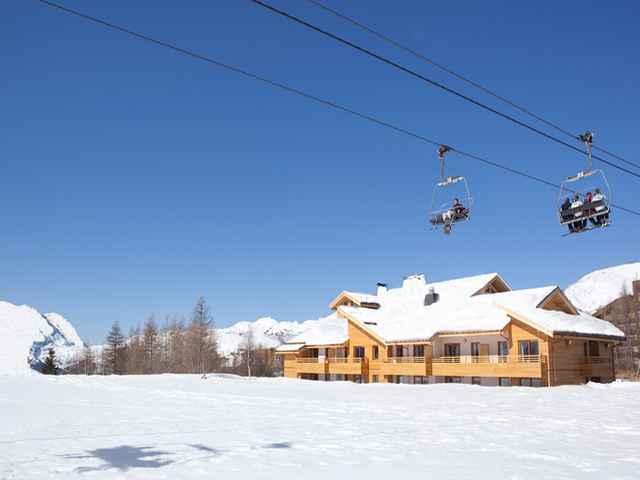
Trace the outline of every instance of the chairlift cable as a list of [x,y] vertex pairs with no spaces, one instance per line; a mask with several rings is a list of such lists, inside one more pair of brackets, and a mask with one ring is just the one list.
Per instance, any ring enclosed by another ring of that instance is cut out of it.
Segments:
[[[431,145],[440,146],[446,144],[432,140],[422,135],[380,119],[371,115],[359,112],[353,109],[308,93],[280,82],[274,81],[240,68],[219,61],[207,56],[193,51],[132,30],[47,0],[36,0],[37,2],[91,22],[174,51],[190,57],[233,72],[305,98],[315,102],[352,115]],[[549,186],[558,189],[559,185],[536,176],[487,159],[477,155],[454,148],[450,146],[451,152],[467,158],[472,159],[505,171]],[[622,206],[612,205],[616,208],[634,215],[640,216],[640,211],[633,210]]]
[[[260,0],[248,0],[253,3],[283,17],[321,34],[384,63],[426,83],[469,102],[479,107],[546,138],[550,140],[585,155],[583,150],[536,127],[505,113],[500,111],[469,96],[421,74],[368,49],[310,23],[289,13],[272,6]],[[640,178],[640,173],[637,173],[601,157],[593,156],[593,158],[635,177]]]
[[[552,128],[573,139],[579,138],[577,135],[549,120],[508,98],[499,94],[485,86],[457,72],[451,68],[433,59],[428,57],[414,49],[403,44],[383,33],[370,27],[358,20],[334,9],[317,0],[305,0],[309,3],[361,29],[391,45],[414,56],[415,57],[435,67],[510,106]],[[601,152],[636,168],[640,168],[640,164],[628,160],[599,146],[594,145],[593,149]]]

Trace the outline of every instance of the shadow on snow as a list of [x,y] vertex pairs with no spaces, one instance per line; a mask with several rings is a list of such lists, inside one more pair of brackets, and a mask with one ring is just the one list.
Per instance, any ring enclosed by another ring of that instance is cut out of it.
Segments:
[[158,457],[169,454],[170,452],[155,450],[150,447],[137,447],[125,445],[109,448],[101,448],[87,451],[86,454],[68,455],[64,455],[64,458],[73,459],[90,459],[95,458],[100,460],[105,463],[96,467],[79,467],[75,470],[80,473],[95,471],[101,471],[113,469],[122,471],[126,471],[132,468],[159,468],[174,462],[170,460],[162,460]]

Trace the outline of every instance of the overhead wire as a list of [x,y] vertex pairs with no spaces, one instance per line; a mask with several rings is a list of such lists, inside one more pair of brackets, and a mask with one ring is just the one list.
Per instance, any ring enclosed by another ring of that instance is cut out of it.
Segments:
[[[546,138],[551,141],[586,155],[585,151],[513,116],[498,110],[482,102],[415,71],[338,35],[321,28],[287,12],[277,8],[261,0],[248,0],[251,2],[274,13],[334,40],[340,43],[358,51],[424,82],[447,92],[522,127]],[[640,178],[640,174],[619,165],[596,155],[592,155],[593,158],[634,177]]]
[[[421,53],[414,49],[403,44],[391,37],[367,25],[362,22],[339,11],[317,0],[305,0],[309,3],[347,22],[397,48],[408,53],[425,62],[441,70],[463,82],[514,108],[536,120],[554,129],[575,140],[579,138],[579,136],[523,106],[472,79],[457,72],[451,68]],[[593,145],[593,149],[606,154],[636,168],[640,168],[640,164],[626,159],[598,145]]]
[[[120,32],[136,38],[171,50],[187,56],[230,71],[315,102],[349,114],[431,145],[439,146],[444,144],[412,131],[376,117],[342,105],[330,100],[325,99],[280,82],[275,81],[240,68],[214,59],[210,57],[176,45],[135,31],[110,22],[81,12],[48,0],[36,0],[37,2],[85,20]],[[502,170],[537,182],[559,190],[560,185],[539,177],[485,158],[480,156],[450,147],[452,152],[464,157],[475,160]],[[611,205],[616,208],[634,215],[640,216],[640,212],[613,204]]]

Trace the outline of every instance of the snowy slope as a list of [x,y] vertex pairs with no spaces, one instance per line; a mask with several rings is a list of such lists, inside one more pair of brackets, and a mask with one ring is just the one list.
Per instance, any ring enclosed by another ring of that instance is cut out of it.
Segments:
[[19,306],[0,301],[0,339],[2,343],[0,350],[0,374],[29,372],[32,367],[37,368],[46,356],[49,348],[53,347],[62,367],[84,344],[73,327],[65,318],[56,313],[42,314],[30,306],[25,305]]
[[575,283],[568,287],[565,292],[570,300],[577,308],[590,313],[594,313],[599,309],[607,305],[623,295],[632,293],[632,282],[635,280],[640,280],[640,262],[620,265],[595,271],[584,276]]
[[144,376],[0,376],[0,480],[131,480],[174,479],[178,480],[345,479],[388,480],[392,479],[523,480],[566,480],[639,479],[640,383],[595,384],[549,388],[493,387],[455,384],[421,385],[365,384],[246,378],[213,374],[203,381],[199,375],[152,375]]

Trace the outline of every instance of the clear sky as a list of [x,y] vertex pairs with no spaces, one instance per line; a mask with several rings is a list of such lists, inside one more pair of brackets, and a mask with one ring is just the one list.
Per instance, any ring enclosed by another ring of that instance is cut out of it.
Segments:
[[[565,239],[555,217],[556,191],[469,160],[451,157],[450,172],[467,176],[477,202],[472,222],[456,228],[450,237],[428,230],[426,217],[438,172],[435,148],[353,117],[55,11],[32,0],[8,0],[0,17],[0,213],[0,299],[66,315],[87,341],[100,342],[114,319],[127,327],[155,315],[189,313],[198,295],[207,297],[219,326],[267,315],[284,320],[317,319],[340,289],[372,291],[377,280],[397,285],[405,275],[419,271],[434,280],[498,270],[514,288],[569,283],[590,270],[639,258],[640,218],[619,212],[610,229]],[[639,2],[387,1],[327,2],[576,132],[592,128],[600,144],[638,163],[640,8]],[[377,116],[430,137],[557,182],[583,167],[583,157],[242,0],[111,2],[64,0],[66,5],[186,47]],[[274,4],[381,52],[428,75],[487,100],[456,81],[300,0],[272,0]],[[639,181],[606,167],[616,202],[640,210]]]

